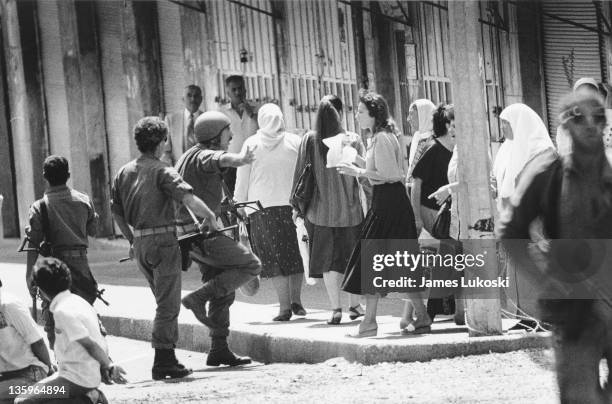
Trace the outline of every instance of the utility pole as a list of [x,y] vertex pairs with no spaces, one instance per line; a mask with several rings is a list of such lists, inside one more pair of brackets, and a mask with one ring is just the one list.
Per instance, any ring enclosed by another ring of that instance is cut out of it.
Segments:
[[[451,78],[453,99],[458,100],[455,104],[458,162],[458,174],[460,185],[458,190],[461,239],[471,239],[469,243],[464,243],[465,249],[474,254],[485,253],[485,268],[466,269],[465,275],[467,279],[483,275],[483,271],[487,272],[492,279],[498,270],[497,254],[493,233],[483,233],[470,228],[477,220],[492,217],[495,208],[489,189],[489,175],[491,171],[490,150],[490,142],[487,127],[487,116],[483,78],[482,51],[479,18],[479,3],[475,1],[449,1],[448,7],[451,59]],[[466,296],[467,322],[470,336],[496,335],[502,333],[501,320],[500,293],[492,293],[485,299]]]

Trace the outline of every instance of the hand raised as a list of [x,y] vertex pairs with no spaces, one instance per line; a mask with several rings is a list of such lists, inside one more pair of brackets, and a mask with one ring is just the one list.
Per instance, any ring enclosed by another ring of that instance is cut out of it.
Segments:
[[241,160],[244,165],[249,164],[251,164],[254,160],[255,162],[255,151],[257,148],[257,146],[247,146],[245,150],[243,152],[241,158]]

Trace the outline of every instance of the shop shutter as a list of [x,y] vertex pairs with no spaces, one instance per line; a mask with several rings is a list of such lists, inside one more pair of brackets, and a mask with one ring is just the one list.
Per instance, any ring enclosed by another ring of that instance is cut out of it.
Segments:
[[[600,82],[602,78],[602,66],[600,54],[600,39],[598,33],[593,31],[564,22],[545,14],[550,14],[596,29],[597,25],[597,15],[595,7],[592,2],[579,3],[575,2],[551,2],[547,1],[542,3],[542,21],[544,73],[548,120],[549,129],[553,137],[556,132],[560,103],[563,97],[571,91],[575,81],[582,77],[591,77]],[[575,60],[571,63],[570,58],[571,54]]]
[[115,175],[119,168],[126,163],[133,157],[130,153],[133,148],[128,118],[127,95],[127,85],[123,67],[122,44],[122,3],[114,1],[96,2],[101,56],[101,64],[106,125],[108,139],[109,157],[111,176]]
[[185,85],[190,84],[185,82],[185,77],[183,51],[183,44],[181,34],[180,12],[179,5],[165,0],[157,2],[158,8],[158,21],[160,41],[163,88],[164,100],[164,109],[165,113],[169,113],[182,110],[184,107],[183,98]]

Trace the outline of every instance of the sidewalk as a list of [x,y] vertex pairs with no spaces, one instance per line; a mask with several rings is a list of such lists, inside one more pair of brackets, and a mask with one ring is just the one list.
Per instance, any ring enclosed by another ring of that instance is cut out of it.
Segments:
[[[550,335],[544,334],[506,333],[502,336],[469,338],[466,327],[457,327],[448,316],[437,319],[432,328],[432,334],[413,336],[401,336],[398,327],[403,301],[392,299],[382,299],[379,306],[379,331],[377,337],[356,340],[344,336],[358,326],[359,320],[350,322],[347,314],[339,327],[325,324],[330,315],[325,291],[321,281],[315,286],[303,286],[302,301],[309,314],[304,318],[295,317],[289,322],[274,322],[270,320],[279,312],[276,295],[270,281],[262,280],[261,289],[256,296],[246,297],[237,292],[237,301],[232,307],[230,345],[239,354],[248,355],[261,362],[294,362],[317,363],[336,357],[343,357],[350,361],[362,363],[426,361],[434,359],[550,346]],[[118,259],[126,255],[127,243],[120,241],[105,241],[97,240],[90,250],[91,268],[100,284],[100,289],[105,289],[104,298],[112,304],[108,307],[99,301],[95,304],[109,333],[113,335],[144,340],[150,340],[155,303],[151,292],[133,262],[118,265]],[[29,302],[24,280],[25,255],[14,253],[18,244],[17,240],[1,240],[0,247],[0,274],[7,290]],[[190,311],[182,310],[179,317],[180,329],[179,348],[202,351],[209,349],[208,329],[198,322]],[[200,285],[199,272],[193,267],[183,278],[184,295]]]

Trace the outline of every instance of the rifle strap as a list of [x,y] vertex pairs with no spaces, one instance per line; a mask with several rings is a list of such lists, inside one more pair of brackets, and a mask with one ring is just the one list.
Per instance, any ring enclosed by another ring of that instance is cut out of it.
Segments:
[[43,237],[45,241],[49,242],[49,236],[48,238],[49,230],[49,222],[47,206],[47,203],[46,194],[41,200],[40,206],[41,214],[42,229]]

